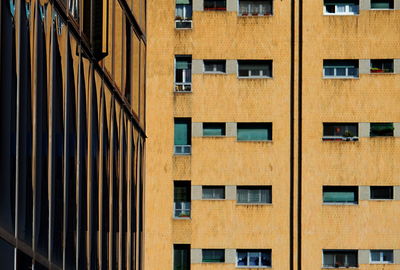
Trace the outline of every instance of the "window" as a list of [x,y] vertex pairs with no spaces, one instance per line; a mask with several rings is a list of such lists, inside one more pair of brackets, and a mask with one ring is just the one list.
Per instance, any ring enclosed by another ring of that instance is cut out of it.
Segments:
[[207,73],[225,73],[226,71],[226,61],[224,60],[204,60],[204,72]]
[[246,0],[239,0],[239,15],[242,16],[261,16],[272,15],[272,0],[256,0],[252,1]]
[[238,186],[237,189],[237,202],[239,203],[254,204],[259,204],[272,203],[272,194],[271,190],[272,190],[271,186]]
[[192,26],[192,0],[176,0],[176,4],[175,21],[176,28],[191,28]]
[[202,198],[205,199],[225,199],[225,187],[223,186],[203,186],[202,189]]
[[394,7],[394,1],[392,0],[371,0],[371,9],[393,9]]
[[191,63],[192,61],[191,56],[176,56],[175,63],[175,91],[182,92],[190,92],[191,90],[191,78],[192,80]]
[[174,266],[173,270],[190,270],[190,245],[188,244],[174,244],[174,260],[173,262]]
[[394,134],[394,130],[393,123],[371,123],[370,126],[370,135],[371,137],[380,136],[393,136]]
[[323,266],[326,267],[340,268],[353,267],[358,267],[358,251],[356,250],[324,250],[323,253]]
[[359,2],[356,0],[325,0],[324,5],[324,14],[327,15],[354,15],[359,14]]
[[226,134],[226,127],[225,123],[203,123],[203,136],[225,136]]
[[237,140],[240,141],[267,141],[272,140],[272,123],[237,123]]
[[323,140],[343,140],[347,141],[358,140],[358,124],[356,123],[323,123]]
[[237,250],[237,266],[239,267],[243,266],[252,267],[252,266],[259,267],[271,267],[272,263],[271,262],[271,250]]
[[238,74],[239,78],[271,78],[272,76],[272,60],[238,60]]
[[392,73],[394,72],[393,65],[393,59],[371,59],[370,64],[370,72],[373,73]]
[[324,186],[323,189],[323,203],[344,204],[358,204],[358,187],[356,186]]
[[225,262],[225,253],[224,249],[203,249],[202,252],[202,262],[211,263]]
[[225,11],[226,9],[226,0],[204,0],[204,10],[209,11]]
[[177,218],[189,218],[190,216],[191,193],[191,185],[190,181],[174,181],[174,217]]
[[370,253],[370,262],[373,263],[384,264],[389,263],[393,263],[393,250],[371,250]]
[[324,60],[323,63],[323,73],[324,77],[329,78],[358,78],[358,60]]
[[174,153],[180,155],[187,155],[191,154],[191,118],[175,118],[174,123]]
[[370,189],[370,199],[380,200],[387,199],[393,199],[393,186],[371,186]]

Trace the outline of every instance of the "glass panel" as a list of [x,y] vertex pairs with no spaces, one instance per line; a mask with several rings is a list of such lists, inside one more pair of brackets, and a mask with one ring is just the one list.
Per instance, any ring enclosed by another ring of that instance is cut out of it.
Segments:
[[190,0],[176,0],[176,4],[190,4]]
[[371,123],[370,126],[370,136],[393,136],[394,134],[393,135],[394,130],[393,123]]
[[189,61],[181,60],[177,60],[176,63],[176,69],[188,69],[189,67]]
[[371,261],[375,262],[379,262],[380,260],[380,251],[371,251]]
[[240,266],[244,266],[248,265],[247,262],[247,252],[238,251],[237,254],[237,265]]
[[271,77],[272,75],[272,61],[270,60],[240,60],[238,61],[239,69],[239,76],[267,76]]
[[336,123],[324,123],[323,125],[324,132],[323,136],[332,136],[349,137],[358,136],[358,124],[354,123],[348,123],[344,124]]
[[324,202],[352,202],[355,200],[355,196],[354,192],[324,192]]
[[190,268],[190,245],[174,245],[174,270],[189,270]]
[[224,136],[225,134],[225,123],[203,123],[203,136]]
[[249,265],[252,266],[259,266],[260,264],[260,252],[248,252],[249,260]]
[[208,187],[204,186],[202,187],[203,199],[224,199],[225,197],[225,187]]
[[391,186],[371,186],[370,189],[370,193],[371,199],[393,199],[393,187]]
[[177,145],[188,145],[190,144],[189,135],[189,129],[190,127],[186,120],[182,119],[175,119],[174,136],[174,144]]
[[349,253],[351,254],[347,254],[347,262],[346,266],[349,267],[349,266],[352,267],[357,266],[357,254],[355,253]]
[[335,69],[333,68],[324,68],[324,75],[327,76],[334,76],[335,74]]
[[261,252],[261,266],[271,266],[272,262],[271,264],[271,252]]
[[190,182],[186,181],[175,181],[174,184],[174,202],[190,202]]
[[202,250],[202,252],[203,257],[202,260],[204,262],[224,262],[225,260],[225,251],[222,249],[206,249]]
[[384,262],[388,262],[392,263],[393,261],[393,251],[389,251],[390,250],[386,251],[382,251],[382,255],[383,259]]
[[323,265],[326,267],[333,267],[334,265],[334,256],[335,255],[331,254],[324,253],[323,258],[324,260]]
[[238,123],[237,128],[237,140],[240,141],[255,141],[270,140],[272,139],[271,128],[271,124],[265,123]]

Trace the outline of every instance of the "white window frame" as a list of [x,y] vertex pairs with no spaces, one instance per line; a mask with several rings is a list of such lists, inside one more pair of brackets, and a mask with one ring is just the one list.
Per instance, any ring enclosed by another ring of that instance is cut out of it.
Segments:
[[[337,70],[338,68],[327,66],[326,68],[324,65],[323,70],[323,77],[326,78],[348,78],[352,79],[355,78],[359,78],[359,76],[352,76],[354,75],[349,75],[349,69],[351,69],[354,67],[345,67],[346,73],[343,77],[343,75],[335,75],[337,74]],[[326,75],[326,69],[328,68],[333,68],[334,70],[334,75]],[[358,72],[357,72],[357,75],[360,73]],[[359,68],[354,68],[357,69]]]
[[[393,250],[370,250],[370,263],[373,264],[393,264],[394,262],[394,260],[390,261],[384,261],[383,258],[383,253],[386,252],[391,251],[392,253],[392,259],[394,258],[394,254]],[[373,261],[372,258],[372,252],[379,252],[380,258],[380,260],[378,261]]]
[[[176,219],[190,219],[191,217],[191,202],[174,202],[173,217]],[[182,217],[175,215],[176,213],[176,211],[180,211],[180,213],[188,212],[189,214],[189,216],[187,217]],[[181,208],[179,209],[176,208],[177,204],[180,204]]]
[[[179,55],[175,55],[174,62],[174,92],[192,92],[192,82],[186,82],[186,76],[187,70],[183,69],[182,72],[182,78],[183,82],[176,82],[176,72],[177,68],[176,67],[176,63],[177,57],[182,57]],[[182,86],[182,89],[184,90],[177,90],[177,86]],[[193,72],[192,67],[193,60],[190,64],[191,64],[191,72]],[[189,90],[185,90],[186,87],[189,87]],[[193,77],[193,74],[192,75]]]
[[[331,16],[338,15],[358,15],[359,13],[359,4],[358,7],[358,13],[352,12],[350,7],[353,6],[358,6],[354,4],[334,4],[335,8],[335,12],[333,13],[331,13],[327,12],[326,7],[328,5],[324,4],[323,11],[324,11],[324,15],[333,15]],[[339,12],[338,10],[338,6],[345,6],[345,12]]]
[[[250,265],[249,260],[250,258],[249,253],[260,253],[258,254],[259,258],[259,263],[261,264],[262,255],[262,251],[255,251],[247,250],[247,264],[245,265],[238,265],[238,261],[239,257],[238,255],[239,251],[237,249],[236,252],[236,267],[239,268],[270,268],[272,267],[272,263],[271,266],[262,266],[264,265],[252,266]],[[268,252],[268,250],[264,251],[267,252]]]

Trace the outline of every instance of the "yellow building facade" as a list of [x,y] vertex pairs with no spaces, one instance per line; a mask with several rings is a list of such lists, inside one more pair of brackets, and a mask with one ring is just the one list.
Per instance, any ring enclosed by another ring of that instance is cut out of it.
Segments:
[[398,105],[400,82],[400,38],[398,26],[400,22],[400,1],[392,1],[257,1],[160,0],[147,2],[147,66],[145,224],[145,269],[211,269],[260,268],[310,270],[325,268],[400,269],[400,179],[397,175],[396,158],[399,154],[400,119]]

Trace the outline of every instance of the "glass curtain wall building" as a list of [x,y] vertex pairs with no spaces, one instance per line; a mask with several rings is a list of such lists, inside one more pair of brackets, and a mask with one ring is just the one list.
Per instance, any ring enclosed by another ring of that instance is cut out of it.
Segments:
[[0,5],[0,149],[0,262],[3,269],[141,269],[143,220],[143,163],[145,144],[145,66],[146,59],[145,12],[146,0],[1,0]]

